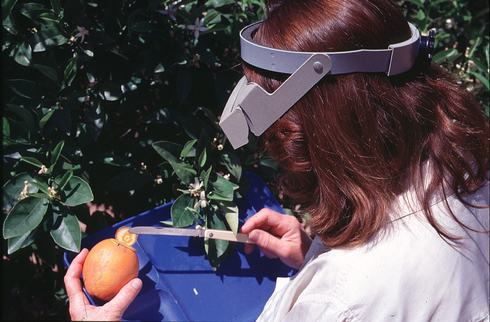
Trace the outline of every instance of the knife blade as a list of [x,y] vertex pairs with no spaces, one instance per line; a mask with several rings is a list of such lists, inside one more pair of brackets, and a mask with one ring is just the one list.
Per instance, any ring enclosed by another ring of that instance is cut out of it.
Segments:
[[129,229],[129,233],[140,234],[160,235],[183,236],[204,237],[204,231],[201,229],[194,229],[178,228],[160,227],[142,226],[137,227],[133,227]]
[[237,233],[236,235],[231,231],[200,228],[202,229],[175,228],[163,227],[141,226],[129,228],[130,233],[145,235],[160,235],[183,236],[187,236],[225,240],[235,242],[246,243],[253,244],[254,242],[249,239],[247,234]]

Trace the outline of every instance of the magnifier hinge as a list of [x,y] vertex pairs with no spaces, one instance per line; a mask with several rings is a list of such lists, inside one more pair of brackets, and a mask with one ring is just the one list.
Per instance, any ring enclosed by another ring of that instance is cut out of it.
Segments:
[[313,63],[313,68],[315,72],[319,74],[323,73],[323,69],[324,67],[322,63],[317,61]]

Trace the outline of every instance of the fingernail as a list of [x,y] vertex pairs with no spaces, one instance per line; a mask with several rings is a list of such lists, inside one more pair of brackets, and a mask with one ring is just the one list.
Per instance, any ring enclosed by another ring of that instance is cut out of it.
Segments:
[[141,287],[142,283],[143,282],[139,279],[134,279],[131,283],[131,287],[135,289],[139,289]]

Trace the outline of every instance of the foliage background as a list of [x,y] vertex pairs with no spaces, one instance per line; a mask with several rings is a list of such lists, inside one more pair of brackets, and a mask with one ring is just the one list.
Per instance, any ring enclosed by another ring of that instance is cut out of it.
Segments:
[[[156,151],[152,145],[161,140],[166,152],[171,144],[184,144],[195,138],[194,155],[187,164],[199,174],[210,168],[213,176],[232,174],[231,181],[238,184],[241,171],[252,168],[273,184],[274,163],[260,152],[254,142],[234,154],[216,126],[217,118],[234,83],[240,76],[237,32],[246,24],[264,16],[263,0],[172,0],[74,0],[66,1],[2,0],[2,44],[3,150],[3,219],[17,202],[16,198],[22,190],[24,178],[12,185],[19,174],[26,173],[34,182],[27,192],[38,194],[28,199],[30,203],[46,202],[49,214],[32,233],[15,231],[19,239],[2,240],[2,319],[67,319],[66,297],[63,287],[62,247],[74,249],[84,235],[177,197],[190,184],[174,173],[176,169],[165,155]],[[463,86],[476,95],[487,115],[489,111],[489,64],[488,2],[464,0],[399,1],[409,20],[415,22],[423,32],[433,27],[438,29],[435,60],[456,74]],[[70,185],[76,177],[87,183],[88,190],[70,200]],[[43,182],[57,189],[59,194],[52,198]],[[73,229],[74,219],[80,221],[81,232]],[[231,197],[239,197],[239,192],[232,188]],[[281,198],[286,208],[295,208]],[[39,171],[46,164],[47,171]],[[203,150],[207,151],[203,162]]]

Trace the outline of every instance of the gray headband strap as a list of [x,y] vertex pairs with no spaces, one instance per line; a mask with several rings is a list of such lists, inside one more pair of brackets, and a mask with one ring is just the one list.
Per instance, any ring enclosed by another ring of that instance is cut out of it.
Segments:
[[253,32],[259,28],[261,22],[256,22],[242,29],[240,33],[241,51],[241,56],[244,61],[256,67],[270,71],[291,74],[296,70],[309,58],[315,54],[325,54],[329,56],[332,63],[331,75],[335,75],[358,72],[382,72],[387,74],[388,76],[400,74],[409,70],[414,64],[419,51],[420,39],[420,35],[418,29],[413,25],[409,23],[411,31],[411,38],[403,42],[390,45],[388,49],[370,50],[369,49],[361,50],[337,52],[300,52],[277,49],[264,46],[254,43],[252,37]]

